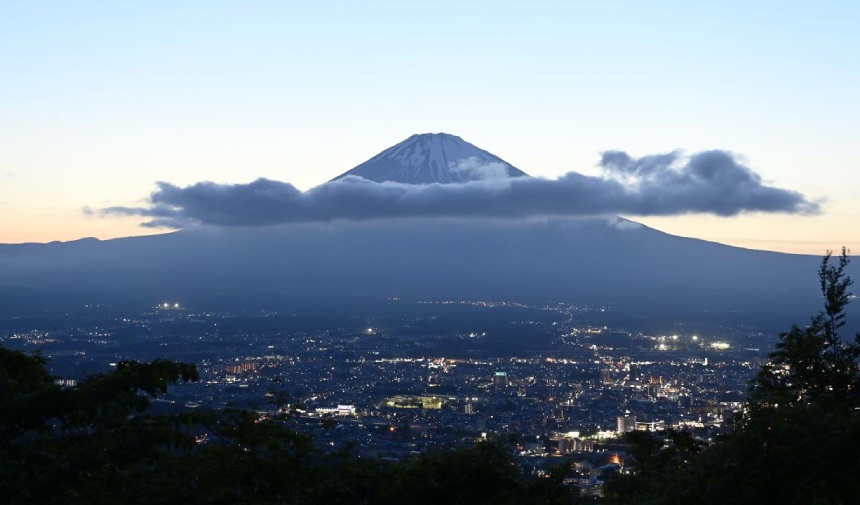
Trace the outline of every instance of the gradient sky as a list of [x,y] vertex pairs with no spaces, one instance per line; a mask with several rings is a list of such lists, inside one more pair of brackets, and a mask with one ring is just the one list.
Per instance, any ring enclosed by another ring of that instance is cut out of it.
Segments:
[[252,1],[42,2],[3,0],[0,13],[0,243],[65,240],[91,236],[102,238],[154,233],[138,226],[141,217],[89,217],[82,209],[141,204],[160,180],[183,186],[203,180],[236,184],[266,177],[307,189],[334,177],[414,133],[445,132],[456,134],[533,175],[552,178],[571,171],[597,175],[600,152],[617,148],[638,156],[675,150],[723,149],[739,154],[767,183],[825,201],[821,216],[747,214],[730,218],[700,215],[654,218],[629,217],[667,232],[753,248],[816,254],[845,245],[860,252],[860,173],[855,152],[860,132],[860,2],[597,2],[401,1],[322,2]]

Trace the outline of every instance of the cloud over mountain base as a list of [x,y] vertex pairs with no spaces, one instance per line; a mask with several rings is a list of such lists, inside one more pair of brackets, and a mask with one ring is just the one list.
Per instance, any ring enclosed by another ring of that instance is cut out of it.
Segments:
[[143,226],[181,228],[197,224],[224,226],[261,226],[294,223],[411,218],[471,218],[522,219],[538,217],[620,214],[638,216],[659,216],[700,213],[730,216],[748,212],[770,212],[812,214],[820,212],[820,204],[797,192],[766,185],[758,175],[727,151],[713,150],[686,156],[678,152],[634,158],[622,151],[603,152],[600,165],[604,173],[598,177],[570,172],[554,180],[528,177],[492,178],[453,184],[411,184],[369,181],[360,177],[347,176],[302,192],[290,183],[261,179],[245,184],[221,184],[201,182],[183,188],[167,182],[158,182],[156,191],[149,196],[149,205],[141,207],[108,207],[96,212],[101,215],[136,215],[148,218]]

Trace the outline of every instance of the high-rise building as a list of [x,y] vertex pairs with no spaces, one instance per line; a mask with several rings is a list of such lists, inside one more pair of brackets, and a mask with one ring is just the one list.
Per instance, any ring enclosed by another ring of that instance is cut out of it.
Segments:
[[497,392],[507,387],[508,381],[507,372],[499,371],[494,373],[494,387]]
[[636,429],[636,417],[631,415],[625,415],[617,417],[617,433],[621,434],[633,431]]

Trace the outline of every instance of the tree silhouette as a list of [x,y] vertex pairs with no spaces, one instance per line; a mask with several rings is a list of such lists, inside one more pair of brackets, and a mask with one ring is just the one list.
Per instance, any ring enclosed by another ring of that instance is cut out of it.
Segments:
[[819,271],[820,288],[824,301],[824,309],[811,319],[810,324],[804,328],[793,326],[790,331],[782,334],[774,352],[770,356],[770,362],[764,366],[758,375],[750,396],[749,404],[753,412],[775,407],[795,404],[820,405],[829,408],[855,408],[860,397],[860,370],[857,365],[860,357],[860,334],[855,335],[852,341],[844,341],[838,333],[846,324],[845,308],[853,297],[848,290],[853,283],[845,271],[849,261],[848,252],[844,247],[835,265],[831,264],[832,255],[830,251],[824,256]]

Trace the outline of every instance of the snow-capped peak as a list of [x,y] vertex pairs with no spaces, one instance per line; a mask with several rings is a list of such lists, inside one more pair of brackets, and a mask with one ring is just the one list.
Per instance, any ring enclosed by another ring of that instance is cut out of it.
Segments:
[[500,158],[469,143],[457,136],[444,133],[428,134],[415,134],[396,145],[385,150],[363,163],[334,179],[339,179],[348,175],[356,175],[375,182],[391,181],[412,184],[447,183],[459,183],[478,180],[519,177],[528,175]]

